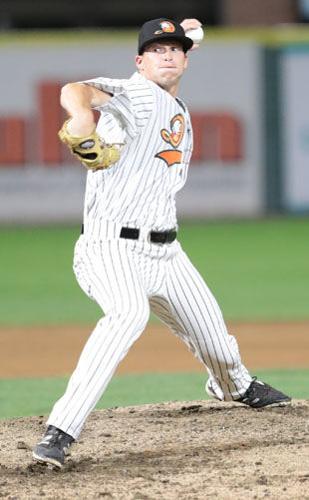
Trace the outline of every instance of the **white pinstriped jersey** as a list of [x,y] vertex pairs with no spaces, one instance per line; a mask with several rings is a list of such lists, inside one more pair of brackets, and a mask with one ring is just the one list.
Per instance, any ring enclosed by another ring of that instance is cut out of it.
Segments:
[[85,233],[90,236],[94,226],[98,228],[101,220],[109,220],[130,227],[142,227],[160,231],[177,227],[175,195],[183,186],[186,180],[188,167],[192,151],[192,129],[189,113],[184,103],[138,73],[134,73],[130,79],[120,79],[98,78],[84,82],[102,90],[113,94],[112,100],[98,109],[100,114],[97,130],[100,136],[108,143],[118,142],[125,143],[120,160],[108,169],[88,173],[85,199],[84,216]]

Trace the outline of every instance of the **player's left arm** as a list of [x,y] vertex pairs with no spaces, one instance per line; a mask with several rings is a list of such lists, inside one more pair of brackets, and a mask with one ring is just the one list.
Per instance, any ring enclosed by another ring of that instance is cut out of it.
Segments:
[[96,126],[93,109],[99,105],[104,105],[113,98],[109,93],[102,91],[90,86],[78,82],[68,84],[63,87],[61,94],[61,104],[67,112],[70,117],[63,125],[59,133],[60,139],[68,146],[70,150],[86,168],[94,171],[108,167],[118,161],[120,157],[120,150],[116,144],[106,144],[101,138],[96,131]]
[[93,108],[106,103],[113,97],[108,93],[97,89],[83,83],[76,82],[67,84],[62,88],[61,95],[61,105],[67,112],[70,117],[68,129],[73,135],[83,137],[93,133],[96,127]]

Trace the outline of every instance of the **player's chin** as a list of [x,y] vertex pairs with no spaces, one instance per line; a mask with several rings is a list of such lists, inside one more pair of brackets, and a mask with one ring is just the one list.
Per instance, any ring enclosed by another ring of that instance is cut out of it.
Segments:
[[158,83],[162,85],[169,85],[173,84],[178,81],[181,75],[180,75],[178,70],[170,69],[162,71],[161,74],[160,74],[158,79]]

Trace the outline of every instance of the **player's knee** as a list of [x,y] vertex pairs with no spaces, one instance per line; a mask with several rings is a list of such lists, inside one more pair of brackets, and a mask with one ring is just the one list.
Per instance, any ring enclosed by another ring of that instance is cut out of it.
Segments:
[[132,303],[124,308],[111,311],[113,322],[115,322],[119,325],[121,325],[121,329],[128,330],[126,329],[139,330],[143,330],[146,326],[149,319],[150,314],[150,310],[148,302],[142,303]]
[[150,314],[150,310],[148,302],[147,303],[141,304],[135,304],[137,305],[131,307],[130,310],[125,312],[125,316],[127,317],[130,324],[133,324],[136,329],[144,329],[146,326],[148,322]]

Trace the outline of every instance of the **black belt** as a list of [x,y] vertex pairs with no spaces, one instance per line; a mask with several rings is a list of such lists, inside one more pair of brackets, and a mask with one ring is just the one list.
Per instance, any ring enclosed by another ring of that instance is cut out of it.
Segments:
[[[174,230],[170,230],[172,231],[167,231],[161,232],[151,231],[150,234],[150,241],[154,243],[169,243],[173,242],[176,238],[178,233]],[[120,238],[132,239],[135,240],[139,238],[140,230],[136,228],[122,227],[120,234]]]
[[[170,243],[174,241],[177,237],[177,233],[174,229],[170,231],[159,232],[153,231],[150,232],[150,241],[154,243]],[[131,239],[135,240],[139,238],[140,230],[136,228],[122,227],[120,234],[120,238]],[[82,225],[81,230],[81,234],[85,233],[84,232],[84,225]]]

